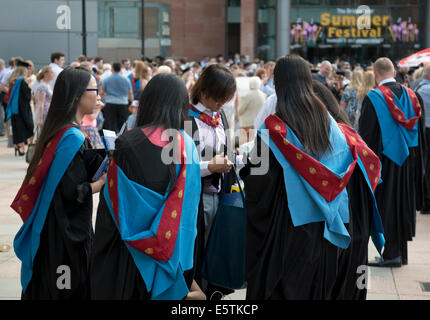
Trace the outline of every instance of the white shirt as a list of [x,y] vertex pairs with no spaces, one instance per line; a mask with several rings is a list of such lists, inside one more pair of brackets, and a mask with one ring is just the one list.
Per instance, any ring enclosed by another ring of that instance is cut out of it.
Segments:
[[397,81],[393,78],[390,78],[383,80],[377,85],[380,86],[386,83],[392,82],[396,82]]
[[124,68],[121,69],[121,73],[124,77],[128,77],[133,71],[133,69],[128,70]]
[[0,71],[0,84],[4,73],[8,70],[8,68],[4,68],[4,69]]
[[60,72],[61,73],[63,70],[64,69],[60,67],[55,63],[50,63],[49,66],[52,67],[53,70],[55,75],[54,79],[50,82],[51,89],[53,89],[57,78]]
[[1,74],[0,77],[0,84],[2,84],[6,85],[9,78],[13,71],[13,69],[9,67],[5,69],[4,69]]
[[269,96],[261,108],[261,109],[256,118],[254,123],[254,127],[255,129],[259,129],[269,115],[273,114],[276,112],[277,98],[276,94],[271,94],[273,95]]
[[112,71],[110,70],[105,70],[103,74],[102,74],[100,78],[101,80],[101,81],[108,77],[112,75]]
[[[213,148],[217,154],[222,153],[223,151],[223,146],[226,140],[224,125],[221,118],[220,123],[217,127],[213,127],[209,125],[195,117],[197,126],[198,126],[199,138],[200,144],[199,142],[200,155],[206,146]],[[205,177],[211,175],[212,173],[208,168],[209,161],[200,161],[200,165],[201,177]],[[213,112],[208,109],[200,103],[196,104],[198,105],[193,105],[196,109],[212,117],[216,116],[217,112]],[[236,164],[238,168],[244,167],[242,154],[241,155],[236,156]]]

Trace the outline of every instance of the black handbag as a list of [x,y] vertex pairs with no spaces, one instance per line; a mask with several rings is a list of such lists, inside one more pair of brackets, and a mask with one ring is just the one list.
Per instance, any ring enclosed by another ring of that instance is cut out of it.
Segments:
[[240,289],[244,287],[246,279],[245,243],[246,221],[246,210],[244,204],[244,193],[240,185],[239,180],[234,168],[232,168],[233,173],[239,186],[239,192],[229,193],[225,190],[226,186],[226,179],[224,179],[222,190],[220,197],[220,203],[211,228],[208,239],[203,262],[202,271],[203,277],[211,283],[222,287],[234,289]]

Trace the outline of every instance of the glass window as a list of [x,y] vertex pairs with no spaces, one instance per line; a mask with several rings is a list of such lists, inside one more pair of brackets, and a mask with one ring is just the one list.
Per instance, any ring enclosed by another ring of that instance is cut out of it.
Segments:
[[[132,38],[134,39],[141,38],[141,27],[142,23],[141,6],[141,1],[120,1],[100,0],[98,4],[98,29],[100,38]],[[170,22],[170,4],[148,2],[145,1],[144,21],[145,27],[145,38],[171,37]]]
[[[98,0],[98,25],[99,39],[107,38],[106,40],[111,38],[122,39],[124,40],[115,44],[121,43],[120,47],[125,46],[131,46],[135,48],[137,44],[140,46],[142,42],[128,41],[131,39],[142,39],[142,9],[140,0],[129,1],[111,0]],[[158,2],[152,2],[144,1],[144,22],[145,44],[145,52],[149,56],[163,55],[166,56],[170,55],[171,49],[171,25],[170,13],[171,9],[170,4]],[[104,44],[111,43],[105,41]],[[108,44],[105,48],[110,48]]]
[[111,9],[111,16],[112,22],[111,26],[112,30],[111,31],[111,36],[114,38],[137,38],[139,35],[139,11],[134,8],[121,8],[115,7]]
[[227,6],[230,7],[240,7],[241,5],[241,0],[228,0],[227,2]]
[[260,0],[258,4],[259,5],[258,12],[258,35],[257,58],[267,61],[271,60],[275,60],[276,40],[276,0]]

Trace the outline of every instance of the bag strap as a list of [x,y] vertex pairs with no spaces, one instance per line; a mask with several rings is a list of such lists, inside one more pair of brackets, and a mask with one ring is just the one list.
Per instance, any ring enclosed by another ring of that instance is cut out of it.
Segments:
[[41,128],[37,125],[34,131],[33,136],[34,137],[33,140],[33,144],[37,144],[36,143],[39,137]]
[[[234,163],[232,168],[233,174],[236,180],[239,187],[240,193],[243,203],[244,205],[245,203],[245,198],[243,190],[238,176],[236,172],[236,166]],[[227,193],[225,189],[226,187],[227,181],[228,180],[224,178],[221,190],[220,198],[222,199],[223,195]]]

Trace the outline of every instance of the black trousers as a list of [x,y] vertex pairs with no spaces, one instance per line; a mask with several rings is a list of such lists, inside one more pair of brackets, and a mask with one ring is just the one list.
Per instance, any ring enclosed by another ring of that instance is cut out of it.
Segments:
[[103,113],[104,119],[103,129],[112,130],[118,133],[123,125],[126,121],[129,115],[128,105],[118,104],[113,104],[107,103],[103,109]]
[[427,154],[426,173],[424,179],[424,206],[423,210],[428,211],[430,211],[430,127],[426,127],[425,132],[426,134]]

